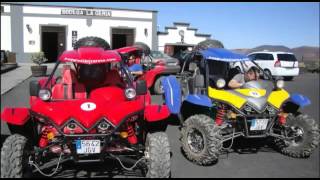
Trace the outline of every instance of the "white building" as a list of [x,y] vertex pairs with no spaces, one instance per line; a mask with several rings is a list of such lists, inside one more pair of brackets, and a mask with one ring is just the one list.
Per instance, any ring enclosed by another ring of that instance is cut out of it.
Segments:
[[211,35],[209,34],[203,34],[197,33],[198,29],[189,27],[191,25],[188,23],[178,22],[174,22],[172,27],[165,27],[165,32],[158,32],[158,49],[170,55],[173,55],[181,50],[185,50],[189,47],[193,47],[194,46],[198,43],[207,39],[211,37]]
[[17,62],[30,62],[30,54],[36,52],[43,51],[49,60],[55,61],[59,54],[65,50],[69,50],[73,49],[73,43],[80,38],[87,36],[98,36],[108,41],[113,49],[133,44],[135,41],[143,42],[150,46],[153,50],[157,50],[158,46],[157,33],[157,11],[108,8],[79,7],[69,6],[58,6],[36,5],[17,3],[1,3],[1,50],[8,50],[16,53],[17,58]]

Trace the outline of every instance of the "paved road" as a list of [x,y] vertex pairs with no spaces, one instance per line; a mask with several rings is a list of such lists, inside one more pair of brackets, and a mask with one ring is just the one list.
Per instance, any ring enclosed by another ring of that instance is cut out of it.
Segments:
[[[258,148],[257,152],[244,151],[240,152],[231,152],[225,155],[221,155],[218,163],[212,166],[202,167],[189,162],[181,153],[179,139],[179,127],[173,124],[166,129],[170,140],[172,155],[172,177],[214,177],[218,178],[233,177],[247,177],[251,178],[256,177],[292,177],[296,178],[309,177],[315,178],[319,177],[319,149],[318,147],[309,159],[298,159],[287,157],[276,152],[264,144],[264,141],[239,141],[237,146],[241,146],[243,150],[250,149],[250,147]],[[141,176],[139,171],[134,172],[122,171],[119,167],[118,163],[111,161],[105,164],[93,164],[89,166],[75,166],[72,164],[65,164],[63,167],[64,171],[59,173],[58,177],[137,177]],[[286,83],[288,92],[298,92],[307,95],[312,101],[312,105],[304,108],[306,109],[301,110],[314,118],[319,122],[319,74],[304,74],[291,81]],[[28,83],[32,78],[25,81],[12,90],[1,96],[1,110],[6,106],[28,106]],[[1,123],[1,134],[8,134],[5,124]],[[153,96],[153,102],[161,102],[161,96]],[[4,136],[2,136],[1,142]]]

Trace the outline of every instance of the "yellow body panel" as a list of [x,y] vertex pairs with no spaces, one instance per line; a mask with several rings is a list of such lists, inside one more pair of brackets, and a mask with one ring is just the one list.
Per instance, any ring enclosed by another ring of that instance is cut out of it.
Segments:
[[268,102],[274,106],[274,107],[279,108],[280,108],[280,107],[284,101],[288,99],[290,96],[288,92],[282,89],[274,91],[273,91],[268,98]]
[[238,89],[234,90],[246,96],[257,97],[261,97],[266,95],[266,90],[262,89],[257,89],[251,88],[249,89]]
[[238,108],[240,108],[245,104],[246,100],[246,99],[240,97],[225,90],[219,90],[209,87],[208,88],[208,93],[209,97],[226,102],[227,102],[234,106]]

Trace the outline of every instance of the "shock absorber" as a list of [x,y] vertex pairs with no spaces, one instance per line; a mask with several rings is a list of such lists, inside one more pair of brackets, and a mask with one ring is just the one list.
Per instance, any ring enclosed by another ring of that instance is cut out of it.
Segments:
[[215,120],[215,124],[219,126],[222,125],[224,116],[225,116],[226,110],[225,111],[225,106],[224,104],[220,104],[222,105],[218,108]]
[[48,141],[47,136],[49,132],[49,129],[51,129],[47,126],[46,126],[42,128],[42,132],[40,133],[42,133],[39,141],[39,147],[42,148],[46,147],[48,145]]
[[134,129],[132,125],[133,124],[128,122],[127,125],[128,140],[130,144],[136,144],[137,142],[137,137],[135,133]]

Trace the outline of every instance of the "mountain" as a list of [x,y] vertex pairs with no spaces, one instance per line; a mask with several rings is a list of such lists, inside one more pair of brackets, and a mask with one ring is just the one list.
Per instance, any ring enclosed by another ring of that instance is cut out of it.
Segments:
[[304,60],[302,61],[315,61],[315,60],[319,61],[320,58],[319,53],[319,47],[304,46],[293,48],[289,48],[285,46],[279,45],[263,45],[250,49],[246,48],[232,49],[232,51],[243,54],[248,54],[252,52],[258,51],[262,51],[266,50],[271,51],[279,51],[290,52],[294,53],[296,57],[299,61]]

